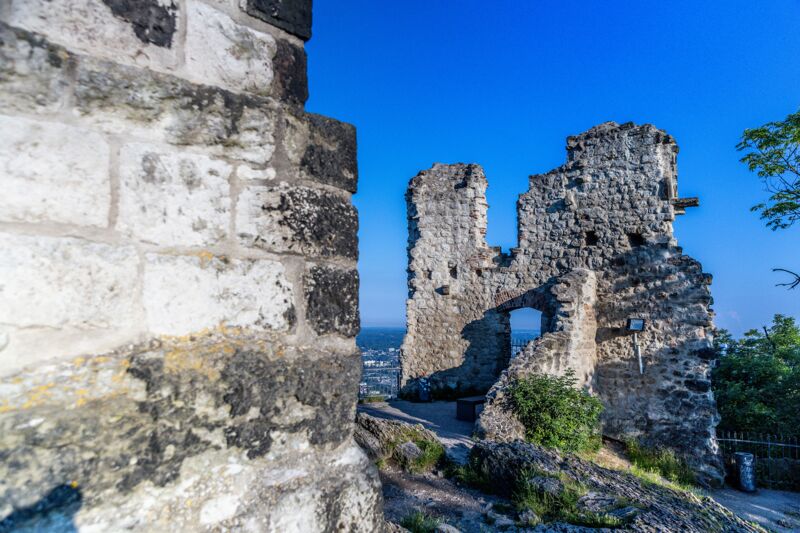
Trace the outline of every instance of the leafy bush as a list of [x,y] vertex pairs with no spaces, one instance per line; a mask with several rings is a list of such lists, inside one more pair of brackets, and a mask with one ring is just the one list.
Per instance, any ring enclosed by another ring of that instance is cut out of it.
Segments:
[[696,476],[685,460],[677,456],[673,451],[665,449],[645,448],[635,441],[627,441],[626,448],[628,458],[635,467],[645,472],[658,474],[668,481],[677,484],[681,489],[696,484]]
[[404,517],[399,524],[413,533],[434,533],[440,522],[439,520],[420,511],[417,511]]
[[718,330],[715,337],[715,347],[720,358],[712,377],[714,390],[721,418],[720,429],[776,434],[797,435],[800,427],[800,329],[793,318],[776,314],[770,328],[765,331],[751,330],[745,333],[743,338],[736,340],[725,330]]
[[548,447],[574,452],[598,450],[602,443],[599,427],[599,417],[603,408],[601,402],[587,392],[576,387],[577,381],[572,370],[568,370],[565,376],[533,375],[518,381],[511,386],[509,396],[515,413],[525,427],[526,439],[530,442]]

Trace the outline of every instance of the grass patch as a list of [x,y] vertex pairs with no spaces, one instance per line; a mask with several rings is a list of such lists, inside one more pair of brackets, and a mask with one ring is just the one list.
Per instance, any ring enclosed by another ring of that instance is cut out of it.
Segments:
[[[404,432],[390,443],[390,448],[392,451],[392,458],[405,470],[411,473],[419,473],[431,470],[434,466],[444,465],[446,457],[445,449],[439,442],[427,438],[420,432],[413,429]],[[412,442],[422,451],[421,455],[409,461],[406,457],[395,453],[397,447],[406,442]]]
[[468,463],[463,465],[453,463],[448,465],[445,473],[447,477],[452,479],[459,483],[478,490],[489,493],[494,492],[489,476],[480,471],[472,458]]
[[359,399],[358,402],[359,404],[376,403],[385,402],[385,400],[384,396],[378,395],[371,395]]
[[[534,470],[525,470],[519,477],[512,498],[519,510],[531,509],[545,522],[556,521],[566,522],[575,525],[589,527],[618,527],[623,525],[623,521],[610,515],[578,510],[578,500],[588,492],[586,487],[566,476],[553,476]],[[562,490],[553,492],[544,491],[531,482],[532,478],[554,478],[562,485]]]
[[636,476],[651,482],[659,483],[652,478],[654,474],[684,490],[694,487],[696,483],[696,476],[684,459],[678,456],[672,450],[653,448],[647,448],[640,445],[636,440],[626,441],[626,452],[633,466],[632,471]]
[[431,533],[435,532],[436,528],[440,524],[440,520],[432,516],[420,511],[416,511],[406,516],[401,520],[400,525],[407,529],[413,533]]
[[422,450],[422,454],[407,465],[408,472],[417,473],[430,470],[444,461],[445,455],[445,450],[443,446],[437,442],[422,439],[412,441]]

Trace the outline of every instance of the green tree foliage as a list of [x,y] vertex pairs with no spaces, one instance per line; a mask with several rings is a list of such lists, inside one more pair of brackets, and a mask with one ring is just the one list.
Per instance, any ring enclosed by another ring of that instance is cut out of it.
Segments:
[[[788,115],[784,121],[771,122],[760,127],[745,130],[737,149],[746,153],[741,161],[760,176],[770,194],[768,201],[754,205],[751,210],[761,213],[761,218],[766,220],[767,226],[774,230],[788,228],[800,219],[800,112]],[[772,269],[787,273],[793,277],[790,282],[778,284],[792,289],[800,286],[800,273],[782,268]]]
[[720,429],[794,435],[800,434],[800,329],[793,318],[777,314],[774,318],[771,327],[764,331],[752,330],[745,333],[743,338],[736,340],[725,330],[718,330],[715,340],[715,346],[721,357],[713,375],[714,389],[721,418]]
[[760,127],[745,130],[737,149],[746,153],[741,160],[751,171],[756,172],[762,179],[771,195],[767,201],[753,206],[752,210],[760,212],[768,227],[774,230],[787,228],[800,219],[800,112],[788,115],[784,121],[771,122]]
[[598,450],[601,444],[601,438],[599,430],[599,417],[603,409],[601,402],[587,392],[576,387],[577,382],[573,370],[568,370],[564,376],[558,377],[536,374],[520,380],[511,387],[510,398],[514,412],[526,428],[526,439],[532,443],[573,452]]

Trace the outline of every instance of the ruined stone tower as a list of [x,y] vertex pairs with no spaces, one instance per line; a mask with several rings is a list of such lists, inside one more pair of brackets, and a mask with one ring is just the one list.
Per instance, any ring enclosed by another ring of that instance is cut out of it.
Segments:
[[355,128],[303,110],[307,95],[305,41],[310,37],[311,0],[5,0],[0,7],[0,487],[0,529],[122,531],[375,531],[382,517],[378,476],[350,437],[361,362],[353,339],[358,330],[357,215],[350,202],[357,183]]
[[[691,459],[702,480],[716,484],[721,475],[714,430],[718,420],[709,380],[712,351],[712,319],[709,275],[677,246],[672,227],[673,218],[694,200],[677,198],[676,144],[670,136],[650,125],[605,123],[567,141],[568,163],[546,174],[531,176],[529,189],[518,200],[519,246],[506,255],[486,244],[486,179],[479,165],[437,165],[411,179],[407,195],[409,224],[409,298],[407,304],[407,332],[401,355],[403,391],[413,397],[422,377],[427,378],[434,396],[450,397],[491,390],[477,429],[482,437],[504,440],[522,437],[521,427],[502,399],[506,387],[512,380],[534,371],[560,374],[571,367],[581,383],[599,396],[604,404],[603,433],[616,439],[639,438],[647,443],[674,448]],[[527,306],[542,311],[542,338],[528,346],[509,366],[510,346],[509,311]],[[647,328],[637,336],[645,368],[641,374],[630,334],[625,329],[627,318],[645,318]]]

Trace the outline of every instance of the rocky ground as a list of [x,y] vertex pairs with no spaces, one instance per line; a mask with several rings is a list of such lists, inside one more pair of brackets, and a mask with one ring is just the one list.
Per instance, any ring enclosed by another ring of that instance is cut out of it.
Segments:
[[[473,443],[468,477],[452,465],[465,458],[458,440],[442,447],[442,461],[428,461],[424,468],[409,471],[408,465],[430,458],[421,451],[431,449],[424,441],[442,442],[434,431],[436,424],[412,424],[386,416],[382,418],[359,412],[356,439],[380,468],[387,521],[400,531],[399,524],[413,516],[430,518],[423,531],[462,532],[466,533],[490,531],[529,532],[562,531],[604,531],[599,527],[586,527],[551,517],[541,517],[512,502],[512,493],[522,480],[539,496],[556,499],[574,484],[582,491],[575,510],[580,514],[616,520],[615,529],[626,531],[737,532],[763,531],[759,525],[741,519],[711,498],[642,480],[624,471],[630,467],[621,448],[610,443],[591,461],[524,443],[501,444],[484,441]],[[482,491],[475,488],[475,479],[483,480]],[[412,421],[421,420],[416,417],[405,417]]]

